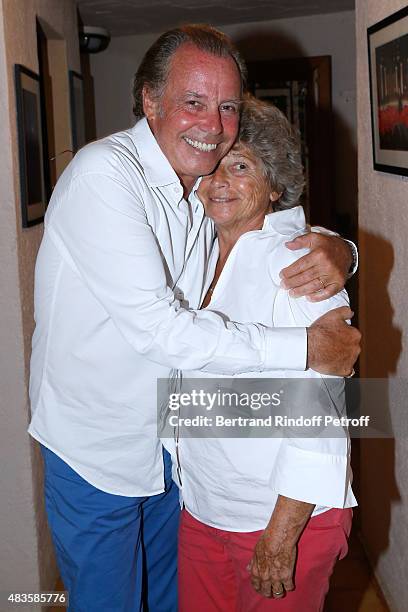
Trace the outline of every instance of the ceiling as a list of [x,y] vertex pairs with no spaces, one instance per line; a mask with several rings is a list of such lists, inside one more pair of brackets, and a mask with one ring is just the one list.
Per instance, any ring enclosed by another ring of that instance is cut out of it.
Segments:
[[217,25],[233,24],[334,12],[354,9],[355,0],[192,0],[76,0],[84,25],[105,27],[114,36],[151,33],[164,31],[181,23],[209,23]]

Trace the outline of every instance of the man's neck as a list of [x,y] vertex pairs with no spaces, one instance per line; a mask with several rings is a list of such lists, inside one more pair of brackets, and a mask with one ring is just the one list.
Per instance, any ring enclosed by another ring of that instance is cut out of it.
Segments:
[[187,201],[189,197],[196,182],[199,177],[193,177],[179,176],[180,181],[183,188],[183,196]]

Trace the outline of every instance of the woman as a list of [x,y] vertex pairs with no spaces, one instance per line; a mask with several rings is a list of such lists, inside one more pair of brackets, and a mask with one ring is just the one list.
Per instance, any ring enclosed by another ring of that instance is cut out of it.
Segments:
[[[356,503],[350,485],[349,438],[287,438],[281,439],[188,438],[180,435],[174,457],[181,480],[184,505],[180,529],[179,566],[180,611],[187,612],[274,610],[297,612],[315,612],[322,610],[330,576],[337,558],[346,555],[353,507]],[[273,106],[250,97],[245,100],[238,142],[212,175],[203,179],[198,192],[206,213],[216,224],[219,246],[208,276],[212,278],[202,306],[220,312],[232,320],[255,320],[270,326],[307,326],[327,311],[349,303],[345,292],[324,302],[312,303],[303,298],[293,299],[280,286],[279,271],[300,256],[285,248],[285,242],[306,230],[303,210],[297,203],[303,188],[303,178],[298,139],[285,117]],[[288,377],[322,379],[318,372],[287,373]],[[199,372],[183,372],[183,378],[206,376]],[[285,377],[285,372],[267,372],[266,377]],[[340,402],[344,410],[343,381]]]

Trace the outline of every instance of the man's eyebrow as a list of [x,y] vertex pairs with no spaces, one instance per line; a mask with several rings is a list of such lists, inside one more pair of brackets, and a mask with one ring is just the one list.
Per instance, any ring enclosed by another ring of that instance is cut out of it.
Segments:
[[[205,94],[200,94],[196,92],[187,90],[184,95],[194,97],[198,99],[207,98],[209,97]],[[229,103],[233,103],[238,105],[241,106],[243,102],[243,100],[239,98],[237,99],[233,98],[231,99],[227,99],[222,101],[221,104]]]
[[201,98],[206,97],[205,95],[197,93],[198,92],[190,91],[186,91],[185,94],[187,96],[191,96],[197,98]]

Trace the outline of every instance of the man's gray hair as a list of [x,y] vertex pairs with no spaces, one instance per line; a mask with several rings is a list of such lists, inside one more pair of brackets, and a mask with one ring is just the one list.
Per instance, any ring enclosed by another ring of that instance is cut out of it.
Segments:
[[182,44],[189,43],[194,45],[201,50],[213,55],[221,57],[231,57],[236,63],[242,81],[242,91],[245,87],[247,73],[244,61],[228,36],[222,32],[206,24],[188,24],[170,30],[161,35],[146,53],[135,75],[133,85],[133,112],[137,120],[144,117],[142,93],[145,86],[156,99],[160,99],[164,92],[171,64],[172,56]]
[[289,122],[283,113],[272,104],[257,99],[250,94],[246,94],[243,104],[238,142],[248,146],[258,158],[262,160],[265,173],[272,190],[282,194],[278,201],[274,203],[274,210],[287,209],[297,205],[304,188],[304,177],[301,156],[300,138],[298,132]]

